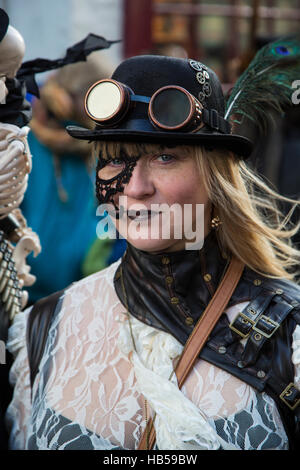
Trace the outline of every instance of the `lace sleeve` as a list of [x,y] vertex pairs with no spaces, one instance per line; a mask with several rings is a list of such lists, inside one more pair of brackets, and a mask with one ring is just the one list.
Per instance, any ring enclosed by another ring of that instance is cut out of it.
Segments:
[[24,449],[25,447],[27,432],[27,425],[31,409],[31,393],[29,367],[28,360],[26,342],[26,327],[29,314],[31,307],[16,315],[14,322],[9,330],[7,346],[8,351],[13,355],[14,361],[10,371],[9,380],[11,385],[14,389],[12,400],[7,410],[6,417],[6,422],[10,435],[10,449]]
[[293,338],[292,349],[293,347],[292,361],[294,365],[295,369],[295,377],[294,381],[296,386],[300,389],[300,326],[298,325],[295,329],[293,334]]

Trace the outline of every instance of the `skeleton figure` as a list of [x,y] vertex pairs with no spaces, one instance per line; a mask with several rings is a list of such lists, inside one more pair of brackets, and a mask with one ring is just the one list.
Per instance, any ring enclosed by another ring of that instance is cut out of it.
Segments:
[[28,175],[31,170],[31,156],[27,141],[27,135],[29,131],[28,123],[30,114],[22,114],[25,107],[30,108],[24,98],[25,90],[21,83],[15,78],[20,67],[25,53],[25,46],[23,38],[17,30],[8,24],[8,18],[5,12],[1,9],[0,18],[2,38],[0,42],[0,228],[2,232],[2,238],[0,249],[6,250],[0,262],[0,272],[6,280],[6,284],[0,278],[0,288],[3,287],[0,293],[4,308],[11,319],[19,310],[24,308],[27,302],[27,294],[22,288],[33,284],[35,277],[29,274],[30,268],[26,262],[26,258],[32,250],[35,256],[39,253],[41,249],[38,236],[27,226],[26,221],[19,208],[27,187]]

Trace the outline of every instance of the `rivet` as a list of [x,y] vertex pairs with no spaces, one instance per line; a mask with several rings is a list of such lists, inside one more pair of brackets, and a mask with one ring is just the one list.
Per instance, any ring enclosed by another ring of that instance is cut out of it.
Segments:
[[257,377],[262,378],[263,378],[267,375],[266,374],[263,370],[259,370],[257,373]]
[[190,326],[193,325],[194,321],[192,317],[187,317],[185,320],[186,325]]
[[254,285],[258,286],[263,282],[259,279],[256,279],[253,281]]
[[291,302],[292,307],[293,306],[298,306],[298,301],[294,300]]
[[167,284],[169,284],[169,285],[173,283],[173,279],[174,280],[172,276],[167,276],[165,279]]
[[170,259],[168,257],[164,256],[162,258],[162,264],[165,264],[166,265],[170,263]]
[[274,292],[279,295],[283,294],[283,290],[282,289],[278,289]]
[[241,368],[245,367],[245,363],[242,361],[238,361],[237,365],[240,369]]
[[174,304],[178,304],[179,302],[179,298],[177,297],[171,297],[171,303]]
[[262,339],[262,335],[260,333],[256,333],[254,336],[254,338],[256,341],[260,341]]
[[208,273],[203,276],[203,277],[206,282],[207,282],[211,281],[212,276]]
[[225,354],[227,350],[225,346],[221,346],[218,348],[218,352],[221,354]]

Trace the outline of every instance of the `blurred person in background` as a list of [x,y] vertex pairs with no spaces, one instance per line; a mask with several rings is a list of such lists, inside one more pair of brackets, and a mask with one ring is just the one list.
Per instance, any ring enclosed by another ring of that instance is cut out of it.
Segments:
[[[72,139],[65,130],[66,125],[72,123],[90,126],[89,120],[83,110],[83,102],[86,91],[94,81],[109,76],[111,72],[110,65],[105,58],[96,52],[91,55],[86,62],[81,62],[63,67],[49,77],[40,89],[40,99],[33,100],[33,117],[30,123],[31,130],[28,140],[33,158],[33,168],[29,179],[28,188],[21,208],[28,223],[39,235],[42,248],[41,254],[36,259],[32,256],[28,258],[32,272],[37,279],[34,285],[28,289],[30,303],[61,289],[76,280],[107,265],[114,254],[112,248],[112,241],[106,242],[97,239],[96,226],[99,219],[96,215],[96,199],[94,195],[94,171],[90,144]],[[91,255],[88,251],[92,247]]]

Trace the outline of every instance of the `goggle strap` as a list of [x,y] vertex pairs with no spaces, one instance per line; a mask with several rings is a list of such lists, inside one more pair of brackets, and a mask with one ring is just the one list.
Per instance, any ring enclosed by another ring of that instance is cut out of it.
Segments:
[[146,96],[140,95],[131,95],[130,98],[131,101],[146,103],[149,103],[151,98]]
[[209,110],[205,108],[202,111],[202,121],[206,124],[213,129],[221,132],[225,134],[229,134],[231,131],[231,124],[218,114],[218,113],[215,109],[211,109]]

